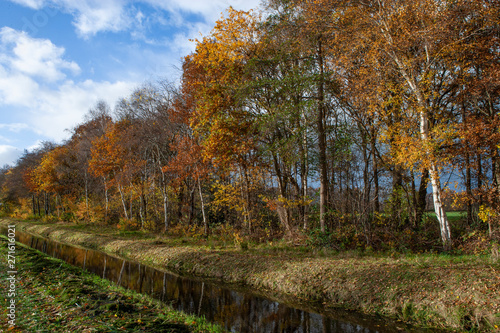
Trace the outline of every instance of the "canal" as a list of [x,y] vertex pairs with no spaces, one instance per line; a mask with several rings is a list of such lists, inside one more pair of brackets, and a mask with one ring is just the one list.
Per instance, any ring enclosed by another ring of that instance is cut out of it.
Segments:
[[183,277],[173,273],[90,249],[86,249],[61,243],[25,232],[17,230],[17,241],[56,258],[61,259],[72,265],[79,267],[111,281],[125,288],[149,295],[171,305],[174,309],[204,317],[209,321],[217,323],[232,332],[302,332],[306,333],[321,332],[357,332],[361,333],[388,332],[423,332],[424,330],[413,329],[399,322],[375,318],[344,310],[326,310],[320,306],[301,303],[294,299],[280,300],[260,295],[240,287],[221,285],[195,278]]

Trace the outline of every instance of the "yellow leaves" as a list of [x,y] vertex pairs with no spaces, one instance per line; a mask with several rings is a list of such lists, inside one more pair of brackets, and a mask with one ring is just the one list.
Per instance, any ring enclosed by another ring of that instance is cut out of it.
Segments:
[[227,10],[228,14],[228,18],[222,18],[216,22],[216,24],[210,35],[201,40],[195,39],[196,45],[196,52],[192,55],[192,59],[196,64],[204,67],[211,66],[217,67],[219,64],[244,61],[249,47],[255,43],[256,29],[256,18],[249,12],[233,10],[231,7]]
[[499,216],[499,213],[492,208],[484,205],[481,205],[479,211],[478,216],[483,222],[487,223],[496,218]]
[[61,146],[63,147],[58,147],[44,154],[40,163],[38,166],[31,170],[30,174],[31,180],[31,184],[37,188],[33,189],[37,191],[56,192],[62,188],[58,183],[60,182],[61,175],[58,169],[62,165],[65,154],[67,154],[67,147]]
[[185,58],[184,71],[185,78],[183,85],[192,95],[195,105],[193,112],[189,120],[190,125],[197,138],[203,140],[204,158],[218,164],[225,164],[241,155],[246,153],[252,140],[248,138],[249,127],[247,122],[239,116],[241,109],[237,104],[236,90],[243,85],[245,79],[243,75],[245,63],[254,46],[257,33],[256,27],[257,17],[250,12],[237,11],[230,7],[227,11],[227,17],[219,20],[209,36],[204,37],[200,40],[196,39],[196,51],[192,54]]
[[400,136],[393,138],[393,158],[397,164],[403,165],[406,167],[411,168],[415,167],[418,162],[426,161],[426,154],[421,140],[418,138],[402,134]]
[[407,168],[415,170],[420,170],[428,168],[432,164],[436,165],[439,167],[445,165],[451,157],[443,152],[446,147],[451,147],[458,135],[456,128],[447,124],[437,124],[430,130],[427,138],[423,138],[422,134],[419,131],[417,120],[415,119],[404,118],[397,123],[393,124],[378,136],[381,141],[390,144],[391,148],[391,157],[394,162]]
[[217,180],[213,186],[214,192],[214,198],[211,203],[211,207],[217,212],[223,207],[227,207],[236,210],[240,212],[244,210],[245,206],[245,202],[243,197],[241,195],[241,182],[237,183],[224,184]]

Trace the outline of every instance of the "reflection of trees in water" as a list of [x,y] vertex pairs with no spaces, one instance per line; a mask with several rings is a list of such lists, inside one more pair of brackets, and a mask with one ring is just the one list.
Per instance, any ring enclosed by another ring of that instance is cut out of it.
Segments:
[[145,293],[172,305],[174,309],[180,310],[187,313],[201,315],[210,321],[216,322],[233,332],[295,332],[299,333],[324,332],[368,333],[373,331],[363,327],[349,323],[337,321],[320,315],[289,307],[280,303],[240,292],[201,282],[180,277],[139,264],[110,256],[97,251],[82,249],[40,239],[24,233],[19,233],[19,241],[62,260],[83,268],[102,277],[104,273],[106,278],[126,288]]
[[116,283],[118,281],[121,268],[123,264],[123,260],[115,257],[110,256],[106,256],[106,277],[107,279]]

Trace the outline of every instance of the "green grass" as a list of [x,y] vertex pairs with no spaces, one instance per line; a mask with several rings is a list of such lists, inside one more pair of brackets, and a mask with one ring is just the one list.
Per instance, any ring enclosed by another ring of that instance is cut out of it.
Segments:
[[[450,212],[446,212],[447,217],[450,223],[453,223],[466,217],[465,216],[466,212],[462,211],[448,211]],[[428,212],[424,214],[428,215],[426,216],[432,217],[437,219],[436,214],[433,212]]]
[[[12,332],[163,332],[223,332],[222,328],[206,322],[204,319],[174,311],[166,305],[147,296],[126,290],[96,276],[41,253],[18,244],[15,251],[17,276],[20,280],[16,285],[16,325]],[[0,250],[0,281],[7,281],[7,248],[5,239],[2,235]],[[0,328],[8,328],[6,317],[8,303],[6,282],[1,284],[0,312],[5,313],[0,320]]]

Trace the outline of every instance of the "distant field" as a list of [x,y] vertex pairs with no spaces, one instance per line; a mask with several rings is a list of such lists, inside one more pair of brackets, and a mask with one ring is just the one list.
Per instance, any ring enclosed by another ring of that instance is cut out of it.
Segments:
[[[459,220],[462,218],[464,218],[466,216],[466,212],[464,211],[451,211],[446,213],[447,216],[449,221],[451,222]],[[426,212],[427,216],[436,218],[436,216],[435,212]]]

